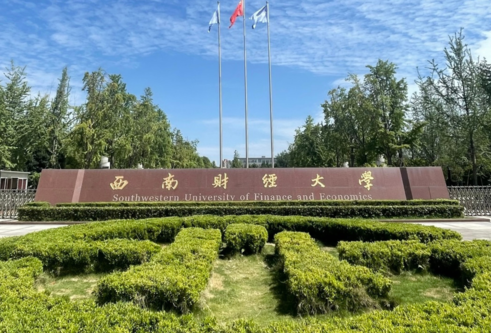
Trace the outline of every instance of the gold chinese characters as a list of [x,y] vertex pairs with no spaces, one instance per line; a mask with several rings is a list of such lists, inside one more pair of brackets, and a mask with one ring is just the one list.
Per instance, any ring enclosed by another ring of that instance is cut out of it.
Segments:
[[325,186],[324,184],[319,181],[324,179],[324,177],[322,177],[318,174],[317,173],[317,177],[313,179],[312,178],[312,182],[315,182],[310,186],[314,187],[318,185],[319,185],[324,188]]
[[277,182],[277,178],[276,174],[265,174],[262,178],[263,184],[265,188],[268,188],[277,187],[276,180]]
[[359,184],[362,185],[362,183],[366,184],[364,186],[367,190],[371,190],[369,189],[374,185],[370,182],[375,179],[372,176],[371,171],[365,171],[361,176],[359,180]]
[[110,183],[112,190],[121,190],[129,183],[128,181],[123,179],[125,177],[123,176],[115,176],[115,178],[114,182]]
[[224,173],[223,176],[220,173],[218,176],[214,177],[213,188],[222,187],[225,189],[227,188],[228,178],[226,173]]
[[168,177],[163,178],[162,189],[173,190],[174,190],[177,188],[178,184],[178,180],[174,179],[174,175],[168,173]]

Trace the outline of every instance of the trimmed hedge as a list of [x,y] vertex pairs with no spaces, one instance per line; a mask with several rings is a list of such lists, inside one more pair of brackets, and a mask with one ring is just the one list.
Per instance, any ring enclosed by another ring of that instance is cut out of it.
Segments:
[[484,240],[465,241],[449,240],[439,240],[426,244],[415,241],[398,241],[362,242],[340,242],[337,247],[340,259],[345,260],[352,264],[361,265],[368,267],[376,271],[388,271],[397,274],[404,270],[426,270],[431,269],[433,273],[449,276],[459,280],[469,287],[476,275],[487,272],[491,272],[491,242]]
[[434,242],[430,245],[431,253],[431,257],[430,262],[432,270],[436,273],[449,276],[455,278],[461,278],[461,264],[470,259],[487,256],[491,256],[491,241],[482,240],[464,241],[465,242],[451,241],[440,241]]
[[66,241],[66,239],[55,239],[49,240],[41,238],[36,241],[31,241],[31,239],[17,239],[11,243],[7,240],[0,242],[0,259],[4,260],[21,258],[31,256],[37,258],[42,262],[45,269],[55,274],[71,272],[90,271],[107,271],[115,269],[125,269],[132,265],[140,264],[148,261],[154,254],[158,253],[161,249],[158,245],[149,241],[138,241],[123,239],[118,239],[103,241]]
[[240,252],[242,251],[246,254],[257,253],[261,252],[268,239],[268,232],[263,226],[247,224],[232,224],[227,227],[224,236],[224,240],[228,249],[229,249],[233,252]]
[[462,263],[460,268],[462,280],[462,283],[467,286],[470,286],[474,284],[473,281],[477,274],[482,274],[487,272],[491,272],[491,256],[483,256],[479,257],[472,258]]
[[204,205],[202,206],[183,206],[115,207],[36,207],[23,206],[18,209],[18,218],[22,221],[98,221],[116,219],[139,219],[143,218],[203,215],[208,214],[220,216],[227,215],[248,215],[252,214],[265,215],[265,214],[286,216],[293,215],[321,217],[351,218],[355,217],[366,218],[393,218],[412,217],[427,218],[431,217],[446,218],[463,217],[463,207],[458,205],[419,205],[379,206],[360,205],[352,206],[275,206],[271,205],[254,207],[242,206],[230,206]]
[[[201,318],[197,321],[191,315],[177,316],[166,312],[146,310],[132,304],[120,302],[98,306],[92,301],[70,302],[66,297],[48,296],[46,292],[40,293],[33,288],[35,277],[41,273],[42,264],[38,259],[30,258],[0,263],[0,332],[96,332],[101,333],[130,332],[223,333],[294,333],[298,332],[317,333],[325,332],[334,333],[361,332],[487,332],[491,326],[491,274],[485,264],[488,259],[480,258],[488,252],[486,242],[465,242],[459,247],[460,242],[450,241],[439,241],[427,246],[436,246],[439,260],[445,258],[461,260],[459,268],[464,275],[466,264],[475,274],[470,288],[464,292],[455,294],[454,303],[429,302],[398,307],[391,311],[375,311],[348,318],[339,317],[290,321],[259,326],[251,320],[241,320],[224,325],[211,318]],[[159,234],[156,220],[146,220],[147,224],[156,223],[148,231],[142,227],[130,229],[131,223],[119,221],[106,223],[118,229],[119,235],[136,235],[140,237],[155,237]],[[57,229],[51,229],[72,233],[68,239],[81,239],[85,227],[91,226],[91,237],[112,237],[111,233],[105,228],[98,229],[101,222]],[[180,219],[180,225],[196,223],[200,220]],[[214,225],[226,225],[225,221],[221,218],[214,221]],[[402,235],[402,230],[395,234],[392,229],[387,235]],[[378,230],[378,236],[388,237]],[[97,235],[97,230],[105,231]],[[211,224],[212,218],[206,217]],[[295,226],[289,223],[284,225]],[[443,235],[437,234],[436,238]],[[164,221],[170,219],[158,219]]]
[[179,207],[184,206],[188,207],[211,206],[218,206],[223,207],[227,206],[238,207],[289,206],[379,206],[406,206],[451,205],[460,205],[459,200],[437,199],[435,200],[365,200],[361,201],[355,200],[314,200],[310,201],[301,200],[279,201],[199,201],[157,202],[90,202],[68,203],[58,203],[56,207],[154,207],[158,206],[173,207]]
[[183,313],[188,313],[199,300],[200,294],[206,286],[211,273],[213,262],[217,259],[221,241],[221,234],[219,230],[213,229],[206,230],[198,228],[189,228],[181,231],[177,236],[174,243],[153,258],[151,262],[138,266],[133,266],[126,272],[110,274],[99,281],[95,293],[98,303],[102,304],[107,302],[128,301],[133,302],[141,306],[158,309],[169,309],[173,308]]
[[382,298],[387,297],[391,287],[391,281],[380,274],[371,272],[368,268],[360,266],[352,266],[345,262],[340,262],[328,253],[321,251],[310,236],[306,233],[290,232],[283,232],[275,235],[276,252],[279,256],[283,270],[286,275],[288,290],[295,298],[298,312],[308,314],[326,313],[330,311],[340,309],[355,310],[367,307],[373,307],[376,303],[371,298]]
[[340,242],[337,247],[340,259],[345,260],[354,265],[361,265],[369,268],[375,271],[390,272],[395,274],[399,274],[403,271],[414,270],[421,270],[425,271],[429,269],[430,263],[431,250],[427,245],[414,240],[412,241],[386,241],[369,243],[365,242]]
[[[371,222],[364,220],[348,220],[323,218],[267,216],[243,216],[201,216],[149,219],[136,221],[132,220],[97,222],[45,230],[23,236],[0,239],[0,260],[5,260],[33,256],[41,260],[46,270],[58,274],[74,271],[105,271],[115,269],[125,269],[132,265],[145,263],[161,248],[149,242],[139,242],[143,240],[158,242],[172,242],[176,234],[183,228],[196,227],[210,229],[220,229],[223,233],[229,224],[240,223],[261,225],[265,227],[271,240],[277,233],[285,230],[307,232],[313,237],[330,244],[335,244],[339,241],[377,241],[394,239],[399,240],[418,240],[425,243],[445,239],[462,239],[456,232],[439,228],[409,224]],[[126,250],[121,250],[123,243]]]

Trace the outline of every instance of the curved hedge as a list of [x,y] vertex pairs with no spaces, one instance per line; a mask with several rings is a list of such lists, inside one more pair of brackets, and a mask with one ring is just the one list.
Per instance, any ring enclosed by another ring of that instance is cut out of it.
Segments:
[[[21,238],[33,240],[37,238],[61,237],[66,232],[65,242],[90,241],[105,241],[122,237],[142,239],[173,238],[181,228],[200,224],[223,230],[229,224],[243,219],[244,223],[256,221],[274,233],[285,230],[306,229],[312,235],[324,235],[327,239],[348,240],[358,239],[369,240],[405,240],[420,239],[428,242],[432,252],[431,265],[449,273],[456,267],[459,273],[454,275],[457,279],[461,274],[469,277],[469,289],[456,295],[453,304],[434,302],[396,307],[395,311],[376,311],[349,318],[331,318],[290,321],[275,323],[260,327],[252,321],[241,320],[228,324],[219,324],[212,317],[197,321],[191,315],[179,316],[164,312],[146,310],[130,303],[121,302],[99,306],[93,301],[70,302],[67,298],[49,296],[33,289],[34,279],[41,271],[42,264],[38,259],[26,258],[20,260],[0,263],[0,332],[151,332],[230,333],[234,332],[263,333],[324,332],[335,333],[358,332],[486,332],[491,326],[491,275],[488,264],[490,242],[479,241],[469,242],[459,242],[455,233],[439,233],[440,229],[411,225],[401,225],[371,222],[355,221],[344,221],[332,219],[300,218],[286,217],[281,222],[280,217],[208,217],[201,217],[94,223],[49,230],[20,237],[0,240],[0,247],[4,253],[9,253],[7,243],[14,248]],[[340,235],[331,235],[336,230],[343,230]]]
[[298,313],[310,314],[325,313],[333,310],[344,309],[352,311],[367,307],[376,307],[377,303],[372,298],[386,298],[391,288],[392,281],[378,273],[374,273],[366,267],[358,266],[353,266],[344,261],[339,261],[329,254],[320,250],[311,237],[307,233],[291,232],[284,231],[275,236],[275,250],[280,258],[282,269],[287,277],[287,284],[289,291],[295,298]]
[[99,281],[95,294],[99,303],[123,301],[130,301],[142,306],[158,309],[173,308],[183,313],[188,313],[199,300],[200,294],[206,286],[211,273],[213,262],[217,259],[221,241],[221,234],[219,230],[213,229],[206,230],[198,228],[188,228],[182,230],[177,236],[175,242],[158,254],[148,263],[138,266],[131,267],[129,271],[114,273],[106,276]]

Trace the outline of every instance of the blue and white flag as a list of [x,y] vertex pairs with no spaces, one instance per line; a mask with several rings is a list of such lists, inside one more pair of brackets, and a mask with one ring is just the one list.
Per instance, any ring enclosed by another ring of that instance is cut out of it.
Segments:
[[253,29],[255,29],[257,22],[263,23],[267,23],[268,19],[267,14],[267,5],[266,5],[254,13],[250,18],[250,19],[254,21],[254,24],[252,26]]
[[219,4],[218,7],[216,11],[214,12],[212,17],[209,23],[209,28],[208,32],[210,32],[213,25],[215,24],[219,24],[220,23],[220,19]]

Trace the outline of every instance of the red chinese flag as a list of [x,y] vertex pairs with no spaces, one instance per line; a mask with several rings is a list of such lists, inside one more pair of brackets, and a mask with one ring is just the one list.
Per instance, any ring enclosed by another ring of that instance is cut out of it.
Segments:
[[230,24],[229,29],[233,26],[235,22],[237,17],[242,16],[243,16],[243,7],[242,0],[241,0],[236,8],[234,12],[230,18],[231,26]]

